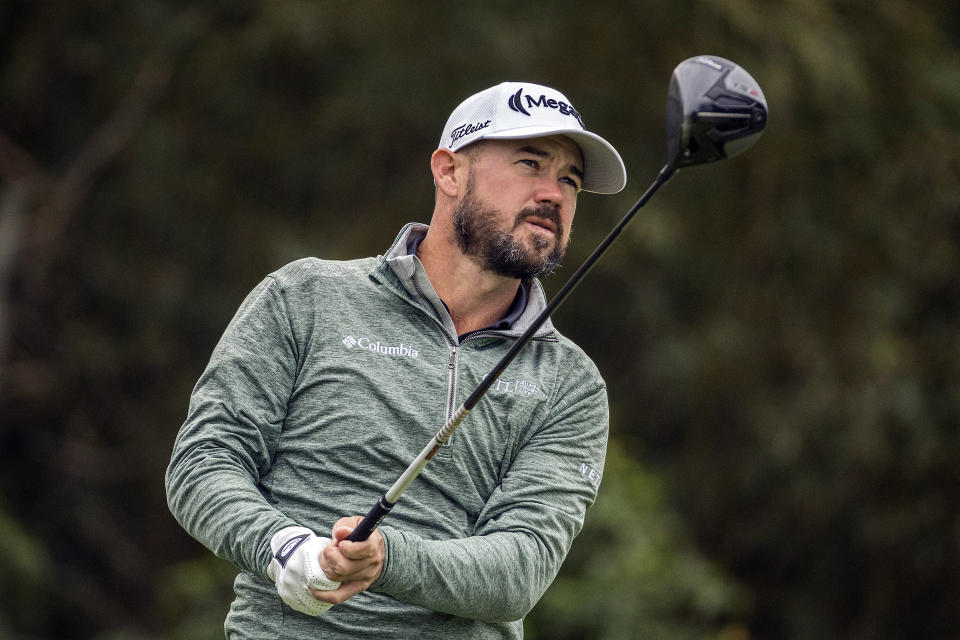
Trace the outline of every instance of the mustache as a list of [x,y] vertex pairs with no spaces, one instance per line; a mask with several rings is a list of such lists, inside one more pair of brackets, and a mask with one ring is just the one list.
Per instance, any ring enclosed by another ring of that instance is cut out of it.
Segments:
[[528,207],[521,210],[517,215],[515,221],[515,227],[528,218],[535,217],[551,221],[555,226],[558,236],[563,237],[563,225],[560,216],[555,207],[545,204],[538,207]]

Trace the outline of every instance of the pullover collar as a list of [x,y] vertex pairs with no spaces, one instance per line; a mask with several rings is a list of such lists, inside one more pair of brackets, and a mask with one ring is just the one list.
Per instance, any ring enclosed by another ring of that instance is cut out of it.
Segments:
[[[428,225],[420,223],[408,223],[401,231],[387,253],[378,263],[377,271],[382,273],[388,270],[398,279],[404,291],[413,301],[427,308],[452,336],[458,335],[445,305],[436,293],[416,252],[417,248],[427,232]],[[545,294],[538,278],[522,281],[519,295],[510,309],[507,316],[493,326],[478,331],[495,331],[501,334],[515,337],[521,335],[546,305]],[[552,321],[548,318],[537,332],[536,337],[546,336],[554,332]]]

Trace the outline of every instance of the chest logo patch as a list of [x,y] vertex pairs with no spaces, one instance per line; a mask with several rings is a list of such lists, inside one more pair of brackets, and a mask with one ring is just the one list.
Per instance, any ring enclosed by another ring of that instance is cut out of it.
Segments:
[[522,380],[505,380],[499,377],[489,389],[490,393],[507,394],[516,394],[531,397],[535,396],[545,400],[547,395],[538,384],[530,381]]
[[415,358],[419,358],[419,351],[414,347],[400,343],[397,345],[387,345],[378,340],[374,341],[366,337],[362,337],[356,338],[350,334],[341,340],[345,347],[349,350],[356,348],[368,351],[381,355]]

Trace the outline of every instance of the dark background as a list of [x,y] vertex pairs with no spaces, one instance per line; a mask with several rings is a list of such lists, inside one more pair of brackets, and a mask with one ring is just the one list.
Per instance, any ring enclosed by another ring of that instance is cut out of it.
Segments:
[[703,52],[734,59],[758,80],[770,103],[769,127],[755,148],[731,161],[681,172],[657,195],[554,319],[595,358],[610,386],[613,438],[601,495],[558,580],[527,620],[528,638],[811,639],[953,638],[960,636],[960,321],[960,10],[956,3],[852,0],[482,3],[95,0],[0,3],[0,510],[0,637],[134,639],[219,637],[234,570],[188,537],[167,512],[161,478],[192,387],[241,298],[267,273],[300,256],[346,258],[381,253],[405,221],[427,221],[433,204],[428,162],[448,113],[462,98],[505,79],[555,85],[573,101],[590,128],[615,143],[627,164],[631,183],[619,196],[582,195],[567,268],[547,283],[554,291],[650,183],[665,159],[664,104],[669,75],[680,61]]

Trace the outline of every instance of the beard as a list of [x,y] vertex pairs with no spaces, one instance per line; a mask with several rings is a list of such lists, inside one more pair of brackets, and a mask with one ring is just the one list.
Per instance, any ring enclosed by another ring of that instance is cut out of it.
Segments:
[[[524,208],[516,214],[514,225],[508,232],[497,228],[497,212],[483,203],[473,195],[473,183],[471,178],[464,196],[453,213],[453,224],[458,244],[462,252],[483,268],[505,277],[517,279],[526,279],[545,276],[553,273],[563,260],[566,247],[562,240],[564,233],[562,222],[555,208],[549,205]],[[552,221],[555,226],[553,248],[549,239],[540,235],[534,235],[531,240],[532,248],[526,247],[522,240],[515,238],[511,232],[529,217],[537,217]]]

